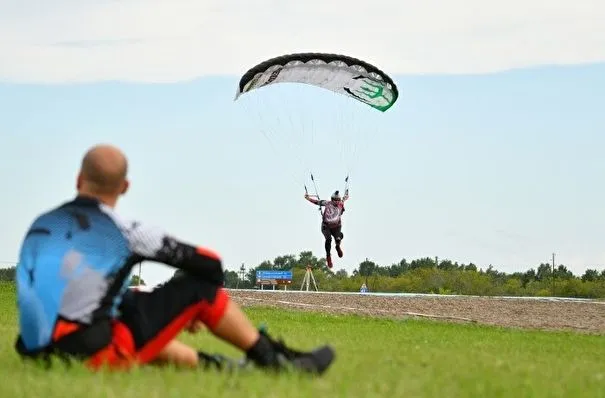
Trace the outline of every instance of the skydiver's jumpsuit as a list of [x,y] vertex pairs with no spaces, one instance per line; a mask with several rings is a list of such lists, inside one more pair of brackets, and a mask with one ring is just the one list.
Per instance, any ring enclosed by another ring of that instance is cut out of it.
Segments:
[[[330,257],[331,249],[332,237],[335,237],[336,246],[339,246],[343,238],[341,217],[345,210],[344,204],[344,200],[335,203],[327,200],[320,200],[309,198],[311,202],[325,208],[322,214],[322,218],[321,231],[325,239],[325,247],[326,255]],[[332,216],[332,212],[338,212]]]

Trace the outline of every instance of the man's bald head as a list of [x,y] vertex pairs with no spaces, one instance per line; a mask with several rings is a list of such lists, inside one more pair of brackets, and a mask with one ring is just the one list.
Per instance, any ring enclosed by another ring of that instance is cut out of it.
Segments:
[[82,160],[80,173],[78,179],[78,190],[93,195],[115,195],[116,197],[125,192],[128,186],[126,179],[128,168],[128,163],[124,154],[116,147],[109,145],[97,145],[88,150]]

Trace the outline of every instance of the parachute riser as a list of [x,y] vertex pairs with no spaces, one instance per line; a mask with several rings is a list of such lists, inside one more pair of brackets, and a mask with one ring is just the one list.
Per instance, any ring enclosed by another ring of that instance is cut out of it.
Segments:
[[[319,202],[321,200],[319,194],[316,182],[312,173],[310,173],[311,179],[314,185],[314,187],[316,194],[314,195],[309,195],[316,198]],[[321,218],[322,217],[323,219],[323,214],[321,210],[321,206],[319,206],[318,209]],[[308,196],[308,191],[306,185],[305,186],[305,191],[307,194]]]
[[348,196],[349,192],[349,177],[347,174],[347,177],[345,179],[345,196]]

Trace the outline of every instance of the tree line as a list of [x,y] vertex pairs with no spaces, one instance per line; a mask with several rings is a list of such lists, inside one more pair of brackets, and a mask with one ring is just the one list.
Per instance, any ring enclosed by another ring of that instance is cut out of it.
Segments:
[[[300,289],[307,266],[311,267],[319,290],[351,292],[360,290],[361,285],[365,283],[369,291],[473,295],[494,296],[500,295],[519,296],[551,296],[589,298],[605,298],[605,270],[588,269],[581,275],[575,275],[563,264],[556,265],[553,270],[552,264],[542,263],[524,272],[505,273],[497,270],[491,265],[483,269],[472,263],[465,264],[443,259],[424,257],[410,261],[403,259],[396,263],[384,266],[379,265],[368,259],[360,263],[350,274],[344,268],[337,271],[327,268],[325,258],[318,258],[310,251],[304,251],[296,255],[291,254],[278,256],[272,260],[267,260],[249,269],[241,276],[239,271],[225,270],[225,286],[229,288],[256,289],[256,270],[272,270],[293,271],[293,282],[289,289]],[[0,281],[15,281],[15,267],[0,269]],[[133,275],[131,285],[138,284],[137,276]],[[173,278],[182,272],[176,271]]]
[[556,265],[553,272],[552,264],[542,263],[524,272],[509,273],[498,271],[491,265],[483,269],[472,263],[465,264],[443,259],[425,257],[409,261],[405,259],[383,267],[368,259],[362,262],[349,274],[343,268],[335,272],[326,266],[325,259],[316,257],[311,251],[304,251],[297,255],[281,255],[271,261],[267,260],[248,270],[242,279],[237,271],[227,270],[225,287],[234,288],[255,288],[257,270],[293,270],[293,282],[290,289],[300,289],[307,266],[311,266],[319,289],[325,291],[359,291],[362,284],[366,285],[369,291],[473,295],[494,296],[504,295],[515,296],[551,296],[589,298],[605,298],[605,270],[588,269],[581,275],[576,276],[563,264]]

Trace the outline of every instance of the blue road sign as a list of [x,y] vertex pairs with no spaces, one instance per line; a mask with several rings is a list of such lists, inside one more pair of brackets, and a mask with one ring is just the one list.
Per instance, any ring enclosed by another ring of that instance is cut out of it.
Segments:
[[284,271],[262,270],[258,270],[256,273],[256,280],[257,284],[292,284],[292,271]]

